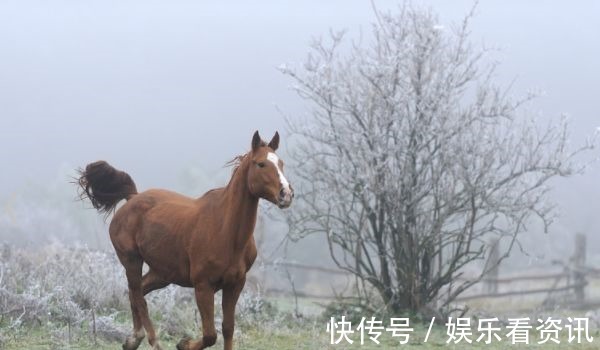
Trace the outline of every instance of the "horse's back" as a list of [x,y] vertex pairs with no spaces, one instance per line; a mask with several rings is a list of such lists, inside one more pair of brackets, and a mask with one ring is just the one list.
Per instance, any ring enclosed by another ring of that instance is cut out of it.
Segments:
[[122,230],[133,231],[138,231],[150,223],[159,224],[165,226],[193,224],[196,220],[198,215],[210,215],[212,207],[219,202],[220,195],[223,189],[219,188],[208,191],[201,197],[197,199],[186,196],[179,193],[163,189],[150,189],[135,195],[117,210],[112,220],[110,229],[111,235],[115,232]]
[[164,226],[168,226],[170,221],[181,223],[181,217],[193,214],[194,200],[181,194],[171,191],[160,189],[151,189],[135,195],[116,211],[109,228],[109,232],[114,245],[117,250],[126,251],[137,250],[137,243],[143,233],[145,227],[147,228],[149,224],[164,222]]
[[136,199],[141,200],[146,200],[150,199],[156,203],[173,202],[191,205],[196,201],[192,198],[176,192],[164,189],[149,189],[133,197],[129,202],[134,202]]

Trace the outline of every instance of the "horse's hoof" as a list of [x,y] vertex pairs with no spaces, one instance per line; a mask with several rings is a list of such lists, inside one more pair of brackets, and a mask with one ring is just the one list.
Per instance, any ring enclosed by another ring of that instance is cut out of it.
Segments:
[[125,342],[122,346],[122,350],[134,350],[138,348],[142,341],[144,337],[138,337],[131,336],[127,337]]
[[189,344],[191,340],[191,338],[189,337],[183,337],[177,345],[177,350],[186,350],[189,348]]

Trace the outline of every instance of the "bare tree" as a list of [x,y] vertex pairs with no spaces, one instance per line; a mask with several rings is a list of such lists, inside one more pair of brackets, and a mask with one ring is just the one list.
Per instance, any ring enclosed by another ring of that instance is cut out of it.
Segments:
[[377,21],[373,24],[372,39],[369,45],[345,42],[343,33],[331,33],[329,41],[316,40],[302,69],[282,67],[282,71],[294,79],[296,92],[312,106],[311,117],[299,123],[289,122],[297,143],[293,155],[296,162],[295,176],[303,181],[295,209],[288,218],[291,235],[296,238],[315,233],[325,233],[332,258],[338,266],[356,276],[359,301],[367,305],[375,292],[388,310],[420,312],[424,308],[447,311],[455,297],[480,280],[491,265],[480,268],[480,274],[470,279],[456,279],[467,264],[479,261],[483,267],[489,241],[501,239],[503,248],[498,261],[508,256],[529,222],[537,218],[546,227],[553,219],[553,206],[546,202],[550,179],[569,175],[583,170],[574,160],[574,156],[593,147],[593,138],[577,149],[568,148],[567,121],[545,124],[523,115],[521,106],[534,96],[516,100],[492,82],[496,64],[487,63],[486,49],[476,49],[469,41],[469,21],[473,13],[468,14],[462,23],[449,29],[439,26],[437,16],[431,12],[405,5],[397,13],[385,13],[375,10]]

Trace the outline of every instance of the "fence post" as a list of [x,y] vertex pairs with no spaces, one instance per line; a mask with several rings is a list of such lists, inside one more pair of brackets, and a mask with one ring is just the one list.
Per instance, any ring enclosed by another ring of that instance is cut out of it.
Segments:
[[574,285],[576,286],[574,290],[575,294],[575,301],[579,304],[583,304],[585,300],[585,287],[586,281],[585,277],[586,253],[586,235],[579,233],[575,235],[575,247],[574,254],[572,258],[573,264],[572,272]]
[[486,292],[494,294],[498,293],[499,264],[500,255],[499,252],[499,244],[500,240],[496,238],[491,244],[490,252],[486,263],[486,267],[487,271],[486,275],[484,279],[485,283],[485,288]]

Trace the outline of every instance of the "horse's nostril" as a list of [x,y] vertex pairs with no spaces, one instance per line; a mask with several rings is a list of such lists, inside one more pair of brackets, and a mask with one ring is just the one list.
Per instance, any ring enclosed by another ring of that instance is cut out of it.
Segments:
[[280,198],[284,198],[285,196],[285,189],[282,188],[279,193]]

